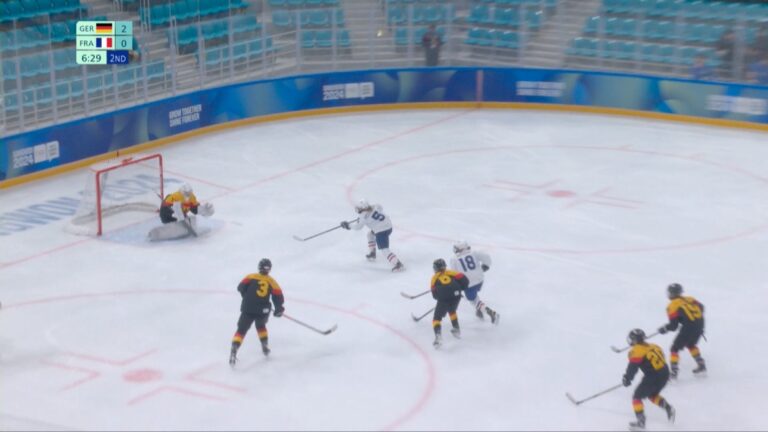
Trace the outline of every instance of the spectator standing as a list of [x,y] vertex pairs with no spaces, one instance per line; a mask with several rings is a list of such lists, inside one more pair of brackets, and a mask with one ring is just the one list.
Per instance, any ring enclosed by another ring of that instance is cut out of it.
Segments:
[[443,43],[440,34],[437,32],[435,24],[431,24],[425,33],[422,38],[422,45],[425,51],[425,60],[426,66],[437,66],[439,62],[439,54],[440,48]]
[[732,71],[735,46],[735,36],[732,28],[725,31],[716,45],[716,51],[721,61],[721,73],[723,77],[728,78],[732,77]]

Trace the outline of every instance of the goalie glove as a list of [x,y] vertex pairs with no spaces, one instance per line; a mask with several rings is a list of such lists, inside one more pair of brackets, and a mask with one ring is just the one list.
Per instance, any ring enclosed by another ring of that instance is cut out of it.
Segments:
[[205,202],[205,203],[200,204],[198,208],[198,214],[204,217],[209,217],[213,215],[215,211],[213,204],[209,202]]
[[344,229],[348,230],[350,229],[350,225],[349,222],[345,221],[342,221],[340,224],[340,226]]

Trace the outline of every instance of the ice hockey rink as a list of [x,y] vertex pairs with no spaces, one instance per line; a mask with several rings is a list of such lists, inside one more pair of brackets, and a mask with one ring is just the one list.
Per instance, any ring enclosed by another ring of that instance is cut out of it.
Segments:
[[[666,321],[666,285],[676,281],[706,306],[706,341],[699,344],[710,374],[702,379],[692,376],[694,363],[687,351],[681,352],[681,377],[661,393],[677,408],[677,422],[669,425],[663,411],[645,400],[648,430],[765,430],[768,401],[766,247],[768,243],[768,134],[740,130],[614,117],[536,111],[472,109],[386,112],[317,117],[245,126],[162,147],[167,192],[188,181],[200,200],[215,203],[216,215],[199,223],[209,231],[200,237],[157,243],[146,242],[146,230],[160,223],[154,215],[124,226],[108,225],[102,238],[76,236],[62,230],[73,210],[54,203],[78,198],[85,182],[85,169],[0,191],[0,430],[625,430],[633,416],[630,392],[641,380],[575,407],[564,393],[583,398],[621,382],[628,358],[609,349],[624,346],[628,331],[638,326],[650,334]],[[429,318],[414,323],[410,315],[424,313],[435,304],[428,295],[410,301],[399,294],[428,290],[434,258],[450,259],[453,241],[462,239],[494,258],[480,297],[502,315],[498,327],[477,319],[466,300],[458,307],[463,339],[451,338],[444,319],[445,346],[435,351]],[[339,327],[326,337],[284,319],[269,318],[271,357],[262,356],[254,329],[247,334],[234,370],[226,363],[239,311],[238,283],[264,256],[273,260],[272,274],[285,291],[287,314],[320,328]],[[390,246],[407,268],[393,275],[384,259],[369,263],[364,232],[335,230],[306,242],[295,241],[355,217],[353,205],[360,197],[382,205],[395,224]],[[662,346],[668,359],[672,333],[649,340]]]

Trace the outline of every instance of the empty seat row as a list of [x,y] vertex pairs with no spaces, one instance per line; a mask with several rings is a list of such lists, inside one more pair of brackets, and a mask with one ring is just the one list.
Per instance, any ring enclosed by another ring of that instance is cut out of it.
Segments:
[[386,0],[387,6],[405,6],[418,3],[423,4],[427,4],[448,3],[450,0]]
[[341,47],[346,48],[351,46],[350,36],[348,30],[340,30],[335,33],[335,40],[334,37],[334,33],[330,30],[320,30],[316,31],[312,30],[301,31],[300,42],[301,47],[306,49],[317,48],[329,48],[333,47],[335,42],[337,47]]
[[303,28],[307,28],[312,27],[316,28],[331,27],[335,24],[337,27],[345,25],[345,21],[343,9],[338,8],[332,9],[304,10],[300,11],[278,10],[272,12],[272,22],[276,27],[289,28],[294,28],[298,25]]
[[[177,39],[180,50],[184,51],[188,48],[196,49],[196,43],[201,35],[206,41],[226,37],[231,33],[235,39],[239,39],[243,35],[249,35],[252,33],[260,33],[262,30],[262,25],[256,21],[255,15],[239,15],[231,17],[231,28],[230,25],[230,20],[226,19],[182,26],[177,28]],[[168,29],[169,43],[173,36]]]
[[[30,26],[22,29],[0,32],[0,50],[4,51],[2,56],[6,57],[12,55],[11,50],[18,50],[33,49],[39,47],[47,47],[51,43],[71,42],[76,40],[76,24],[78,19],[52,23],[50,27],[46,24],[34,26]],[[89,17],[88,19],[94,21],[103,21],[107,19],[106,15],[105,16]]]
[[579,37],[574,39],[566,53],[573,56],[588,57],[600,57],[608,59],[642,61],[682,65],[692,65],[696,56],[703,56],[707,59],[707,63],[716,67],[720,62],[712,48],[704,48],[687,46],[679,47],[673,45],[649,43],[638,43],[626,41],[606,40]]
[[261,38],[257,38],[228,46],[215,47],[206,49],[204,53],[204,60],[207,67],[214,67],[219,64],[229,62],[230,58],[236,62],[248,59],[254,59],[273,54],[276,50],[273,44],[272,38],[269,36],[264,44]]
[[[55,84],[47,83],[35,86],[25,87],[20,93],[21,97],[19,102],[19,92],[7,92],[4,102],[6,111],[15,111],[22,107],[43,107],[50,104],[54,101],[61,102],[83,98],[86,93],[86,85],[88,97],[94,97],[112,91],[114,83],[118,86],[133,86],[143,83],[142,67],[134,67],[125,69],[121,68],[114,75],[111,71],[99,74],[90,74],[86,80],[79,78],[64,80],[57,80]],[[147,64],[146,71],[146,79],[151,82],[159,79],[163,79],[165,75],[165,65],[161,59]]]
[[696,1],[672,0],[603,0],[603,10],[609,13],[644,14],[649,16],[674,18],[679,17],[694,19],[728,21],[742,19],[750,21],[758,21],[768,18],[768,5],[757,3],[752,4],[733,2],[694,0]]
[[[417,44],[421,44],[423,36],[428,30],[425,28],[417,28],[413,29],[411,37],[409,39],[409,32],[410,28],[406,27],[400,27],[395,30],[395,44],[400,46],[407,45],[410,43]],[[444,27],[437,27],[436,30],[444,42],[445,40],[445,36],[446,32]]]
[[309,7],[311,8],[325,6],[340,6],[340,0],[269,0],[269,4],[273,9],[278,8],[296,8]]
[[598,34],[601,30],[605,35],[632,38],[679,40],[694,42],[712,43],[718,40],[725,31],[726,26],[699,23],[677,25],[672,21],[663,21],[650,19],[642,20],[637,20],[633,18],[602,18],[598,16],[594,16],[587,19],[584,31],[586,35]]
[[469,45],[473,45],[483,47],[492,47],[516,49],[521,47],[521,43],[520,38],[517,32],[478,28],[473,28],[468,31],[468,35],[464,42]]
[[430,5],[428,6],[414,6],[410,8],[395,6],[389,8],[387,14],[388,22],[395,25],[407,23],[418,24],[429,24],[446,23],[452,20],[453,16],[453,9],[451,6],[435,5]]
[[144,8],[139,8],[139,15],[142,22],[147,22],[154,26],[163,26],[169,24],[172,17],[179,21],[185,21],[195,19],[199,17],[204,18],[228,12],[231,9],[243,9],[248,7],[248,3],[244,0],[231,0],[223,2],[215,0],[180,0],[175,2],[152,6],[148,9]]
[[512,7],[523,6],[538,7],[553,8],[557,6],[559,0],[475,0],[475,3],[482,4],[491,5],[495,5],[503,7]]
[[5,0],[0,3],[0,24],[21,20],[30,19],[42,15],[73,14],[80,14],[81,10],[87,10],[86,6],[80,4],[80,0]]
[[501,8],[495,8],[491,11],[487,6],[481,5],[472,8],[466,22],[477,25],[489,25],[497,27],[518,27],[523,23],[532,30],[538,30],[542,25],[544,18],[544,14],[542,10],[536,9],[512,8],[503,9]]

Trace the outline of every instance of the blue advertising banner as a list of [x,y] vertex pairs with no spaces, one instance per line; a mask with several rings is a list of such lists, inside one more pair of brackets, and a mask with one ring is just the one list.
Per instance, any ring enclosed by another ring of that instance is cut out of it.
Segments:
[[[768,87],[671,79],[650,76],[561,70],[489,68],[417,68],[412,69],[333,72],[265,80],[200,91],[114,112],[4,138],[0,143],[0,181],[13,178],[209,126],[267,115],[315,109],[383,104],[429,102],[529,102],[615,108],[768,124]],[[478,82],[483,85],[478,95]]]

